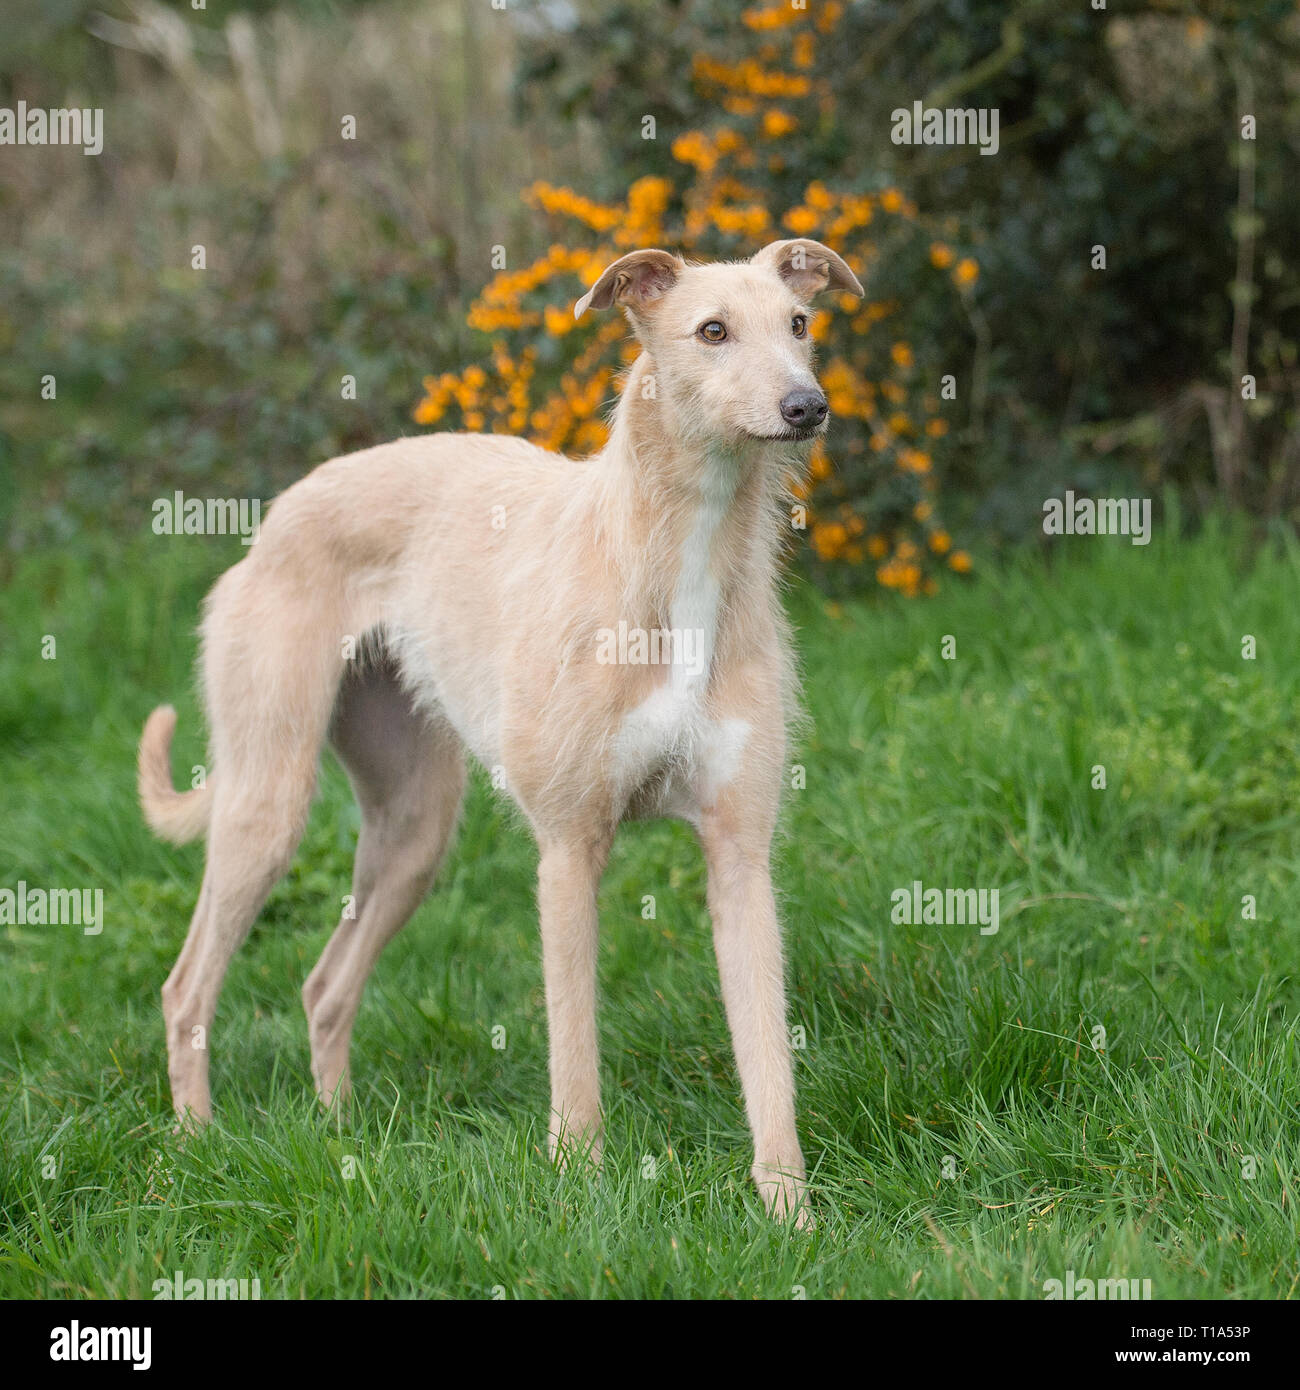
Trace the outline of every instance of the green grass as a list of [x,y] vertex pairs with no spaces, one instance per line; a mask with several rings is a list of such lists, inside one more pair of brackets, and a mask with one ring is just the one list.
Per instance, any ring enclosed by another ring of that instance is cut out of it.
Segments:
[[[438,887],[374,972],[355,1032],[356,1110],[341,1126],[315,1112],[299,991],[347,892],[357,817],[331,763],[298,860],[232,966],[213,1035],[214,1128],[183,1145],[172,1138],[157,991],[180,946],[201,867],[201,848],[168,849],[147,836],[134,803],[133,745],[146,710],[165,697],[181,706],[177,771],[204,755],[189,676],[198,598],[238,548],[188,539],[24,558],[0,606],[0,885],[103,886],[106,924],[98,937],[67,927],[4,927],[0,979],[0,1295],[147,1296],[157,1277],[257,1277],[269,1296],[626,1297],[1040,1297],[1047,1278],[1149,1277],[1156,1298],[1288,1297],[1298,1290],[1297,1243],[1300,721],[1300,554],[1214,529],[1194,540],[1076,541],[1053,566],[1027,559],[927,602],[827,604],[802,587],[791,593],[814,724],[796,751],[808,785],[791,793],[776,865],[790,956],[791,1022],[802,1026],[799,1115],[820,1224],[808,1237],[767,1224],[746,1178],[750,1155],[712,959],[699,853],[688,830],[669,824],[624,829],[602,889],[601,1026],[608,1132],[604,1172],[556,1174],[545,1159],[546,1053],[530,839],[481,779]],[[892,924],[889,894],[913,882],[1000,889],[1001,931]],[[40,659],[42,635],[57,637],[57,659]],[[1258,639],[1258,659],[1242,660],[1242,635]],[[642,895],[656,896],[657,919],[641,920]]]

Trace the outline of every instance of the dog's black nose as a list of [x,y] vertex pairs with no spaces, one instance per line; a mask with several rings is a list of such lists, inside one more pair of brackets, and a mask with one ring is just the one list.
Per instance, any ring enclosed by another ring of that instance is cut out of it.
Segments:
[[791,427],[798,429],[809,429],[820,425],[826,417],[828,410],[827,400],[819,391],[799,390],[790,393],[780,401],[780,411],[783,418]]

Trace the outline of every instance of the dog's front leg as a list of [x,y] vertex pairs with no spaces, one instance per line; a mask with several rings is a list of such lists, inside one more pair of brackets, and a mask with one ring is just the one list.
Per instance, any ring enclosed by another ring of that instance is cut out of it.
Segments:
[[543,954],[543,970],[548,1019],[552,1105],[549,1139],[550,1156],[562,1163],[577,1153],[598,1164],[601,1152],[601,1113],[596,1019],[597,891],[609,845],[608,837],[554,839],[541,845],[538,898]]
[[793,1068],[787,1027],[782,948],[769,867],[770,817],[754,809],[767,798],[747,799],[741,787],[701,815],[700,832],[708,870],[708,897],[723,997],[755,1149],[753,1178],[771,1215],[783,1220],[794,1216],[800,1229],[814,1224],[805,1201],[805,1166],[795,1127]]

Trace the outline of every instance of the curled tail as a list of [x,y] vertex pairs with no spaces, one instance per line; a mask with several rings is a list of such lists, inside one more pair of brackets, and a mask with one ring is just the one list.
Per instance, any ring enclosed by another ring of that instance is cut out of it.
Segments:
[[203,835],[209,823],[212,791],[208,785],[180,793],[173,788],[170,761],[170,748],[177,718],[174,708],[165,704],[154,709],[145,723],[138,751],[138,790],[145,820],[156,836],[181,845]]

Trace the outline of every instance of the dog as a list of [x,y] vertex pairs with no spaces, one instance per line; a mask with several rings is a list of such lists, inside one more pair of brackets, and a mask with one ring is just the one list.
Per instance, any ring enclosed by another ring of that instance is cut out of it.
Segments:
[[551,1089],[548,1147],[553,1160],[601,1159],[601,1117],[596,1024],[597,888],[617,826],[626,819],[673,815],[694,825],[703,848],[719,978],[754,1147],[753,1178],[771,1215],[810,1225],[787,1028],[782,945],[769,865],[798,681],[777,585],[790,485],[827,422],[828,404],[814,377],[810,298],[827,289],[862,297],[857,276],[833,249],[803,237],[771,243],[745,263],[689,264],[663,249],[636,250],[609,265],[575,307],[575,314],[621,306],[642,349],[628,373],[603,450],[578,462],[509,436],[444,433],[403,439],[325,462],[276,499],[248,556],[221,577],[208,595],[201,627],[201,677],[210,733],[210,773],[200,788],[176,792],[169,769],[175,710],[161,705],[147,718],[138,752],[143,815],[156,834],[179,844],[206,834],[206,865],[187,939],[162,992],[173,1104],[183,1127],[211,1118],[207,1042],[225,972],[271,888],[288,869],[306,823],[322,744],[328,739],[346,770],[361,810],[352,902],[303,986],[316,1090],[327,1107],[347,1100],[350,1039],[365,982],[379,954],[427,894],[452,833],[466,780],[466,750],[503,782],[535,834]]

